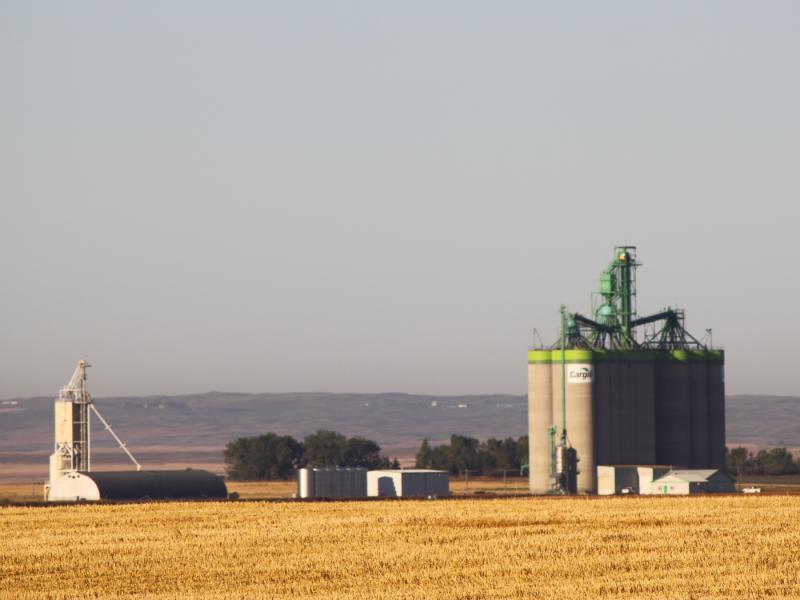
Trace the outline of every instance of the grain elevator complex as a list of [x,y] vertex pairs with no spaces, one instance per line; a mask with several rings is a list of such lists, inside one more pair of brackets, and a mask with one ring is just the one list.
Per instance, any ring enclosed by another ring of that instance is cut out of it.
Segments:
[[[45,500],[50,501],[147,500],[174,499],[223,499],[227,497],[227,489],[222,478],[203,470],[162,471],[143,471],[140,465],[98,410],[86,387],[86,370],[90,365],[84,361],[79,361],[73,374],[66,386],[62,388],[54,404],[55,428],[55,445],[49,463],[50,470],[49,479],[45,487]],[[91,460],[91,414],[96,416],[136,467],[136,471],[93,471]]]
[[678,469],[724,469],[725,461],[724,353],[685,331],[683,310],[668,308],[646,317],[636,314],[636,247],[616,247],[614,258],[600,278],[600,289],[590,317],[561,309],[561,337],[552,347],[531,349],[528,354],[528,404],[531,493],[598,493],[597,467],[619,465],[661,465]]

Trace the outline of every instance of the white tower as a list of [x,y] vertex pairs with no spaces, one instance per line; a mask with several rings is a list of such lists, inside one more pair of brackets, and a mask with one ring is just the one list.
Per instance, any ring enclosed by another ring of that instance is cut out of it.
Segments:
[[59,391],[59,396],[55,401],[55,448],[49,462],[49,484],[53,483],[64,473],[70,471],[91,471],[91,451],[90,412],[94,412],[104,427],[116,441],[134,464],[138,471],[142,468],[97,409],[86,389],[86,368],[90,366],[86,361],[80,360],[69,382]]
[[81,360],[78,364],[69,382],[59,391],[59,396],[55,401],[55,447],[50,459],[49,481],[53,482],[66,471],[90,471],[90,420],[89,411],[91,399],[85,387],[87,362]]

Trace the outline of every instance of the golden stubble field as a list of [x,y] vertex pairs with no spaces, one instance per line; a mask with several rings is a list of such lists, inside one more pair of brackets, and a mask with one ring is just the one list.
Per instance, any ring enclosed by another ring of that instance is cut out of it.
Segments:
[[531,498],[309,503],[275,502],[169,503],[0,508],[0,598],[312,598],[461,598],[800,598],[800,496],[729,497]]

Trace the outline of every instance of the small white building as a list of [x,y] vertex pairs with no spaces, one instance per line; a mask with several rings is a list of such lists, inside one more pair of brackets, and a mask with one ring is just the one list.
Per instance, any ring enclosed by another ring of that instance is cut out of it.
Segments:
[[665,475],[673,469],[667,466],[638,466],[636,467],[638,479],[638,493],[642,495],[648,495],[652,493],[651,487],[653,481]]
[[632,494],[651,495],[711,493],[730,493],[735,491],[735,483],[733,478],[723,471],[711,469],[673,469],[667,466],[611,465],[602,465],[597,467],[598,495]]
[[653,481],[650,487],[650,494],[685,495],[703,493],[733,493],[735,489],[735,480],[722,470],[707,469],[709,470],[673,470]]
[[405,470],[385,470],[369,471],[367,478],[367,495],[373,497],[445,497],[450,495],[449,484],[449,473],[445,471],[421,469],[409,469]]
[[598,481],[598,495],[611,495],[627,493],[650,494],[650,485],[654,479],[666,474],[672,469],[667,466],[612,465],[601,465],[597,467]]

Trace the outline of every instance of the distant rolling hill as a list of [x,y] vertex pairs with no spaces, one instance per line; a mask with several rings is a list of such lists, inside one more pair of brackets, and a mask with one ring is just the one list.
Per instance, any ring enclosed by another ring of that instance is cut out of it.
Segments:
[[[145,467],[157,468],[191,466],[222,470],[222,447],[234,438],[272,431],[300,438],[318,429],[336,430],[349,436],[358,435],[376,440],[388,455],[411,460],[422,439],[428,437],[432,443],[446,441],[452,432],[485,439],[489,437],[518,437],[527,433],[527,406],[525,397],[512,395],[432,396],[395,393],[371,394],[298,393],[288,394],[239,394],[212,392],[203,395],[96,398],[97,406]],[[0,480],[45,479],[47,471],[47,457],[52,450],[53,398],[28,398],[3,401],[0,405]],[[800,397],[728,396],[727,401],[727,438],[730,445],[800,447]],[[125,465],[126,459],[96,421],[93,428],[94,462],[99,469]]]
[[726,424],[728,445],[775,446],[800,447],[800,397],[789,396],[735,395],[726,397]]

